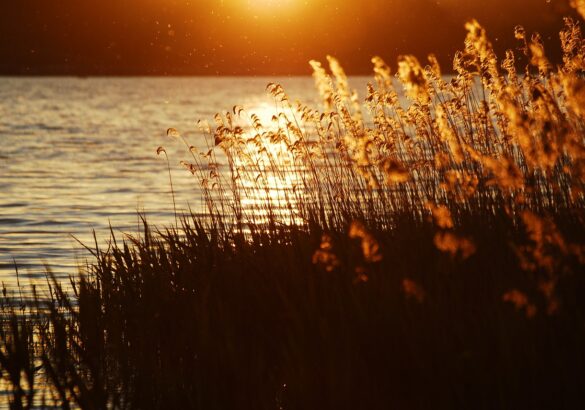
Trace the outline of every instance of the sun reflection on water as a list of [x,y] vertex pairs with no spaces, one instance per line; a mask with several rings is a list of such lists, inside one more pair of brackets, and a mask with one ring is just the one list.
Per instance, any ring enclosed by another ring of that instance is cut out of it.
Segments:
[[241,171],[236,180],[238,188],[245,195],[239,200],[244,212],[250,220],[246,222],[262,225],[274,220],[284,224],[301,224],[303,220],[300,208],[302,206],[304,189],[303,181],[306,171],[295,164],[295,159],[290,149],[291,139],[283,129],[278,117],[278,106],[265,102],[260,102],[250,106],[246,111],[250,113],[250,117],[256,117],[262,125],[263,133],[256,133],[252,126],[248,125],[245,129],[249,134],[249,141],[250,147],[244,147],[246,155],[234,155],[233,160],[235,169]]

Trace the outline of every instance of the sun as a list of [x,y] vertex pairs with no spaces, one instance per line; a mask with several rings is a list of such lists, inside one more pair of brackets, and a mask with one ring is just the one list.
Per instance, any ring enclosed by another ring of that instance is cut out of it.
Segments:
[[273,12],[277,11],[282,12],[291,10],[301,1],[297,0],[245,0],[245,5],[250,11],[262,13],[263,12]]
[[250,7],[269,7],[273,8],[286,7],[290,6],[295,3],[296,3],[296,0],[248,0],[246,1]]
[[307,11],[308,4],[308,0],[226,0],[231,6],[235,10],[243,16],[251,19],[250,21],[262,22],[262,24],[269,22],[281,22],[281,19],[294,19],[299,18],[301,14]]

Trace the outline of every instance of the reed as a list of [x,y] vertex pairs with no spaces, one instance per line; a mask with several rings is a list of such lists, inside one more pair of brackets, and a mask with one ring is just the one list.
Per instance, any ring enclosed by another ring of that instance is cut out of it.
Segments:
[[214,117],[214,125],[198,123],[207,145],[197,148],[177,130],[170,128],[167,134],[185,146],[187,158],[180,163],[192,174],[206,206],[202,216],[184,215],[174,227],[157,231],[144,222],[144,235],[119,240],[113,233],[108,248],[88,247],[94,258],[86,273],[72,280],[73,295],[52,279],[49,298],[36,297],[33,304],[22,308],[4,291],[0,345],[1,371],[14,408],[30,407],[36,400],[68,407],[309,409],[410,407],[425,408],[577,407],[584,404],[585,282],[584,176],[585,170],[585,46],[578,23],[567,18],[561,37],[563,62],[553,68],[537,34],[529,38],[521,27],[515,29],[522,56],[510,52],[499,62],[482,26],[470,21],[464,49],[454,57],[454,75],[447,80],[433,55],[425,67],[413,56],[400,57],[396,77],[380,57],[373,58],[374,76],[363,102],[351,88],[340,64],[329,56],[329,74],[319,62],[310,62],[323,104],[322,110],[291,102],[282,86],[270,83],[267,88],[276,108],[269,124],[239,106]]

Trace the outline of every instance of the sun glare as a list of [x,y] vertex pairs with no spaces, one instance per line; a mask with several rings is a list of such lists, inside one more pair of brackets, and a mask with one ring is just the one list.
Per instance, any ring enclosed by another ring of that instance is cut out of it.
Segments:
[[286,7],[290,6],[296,2],[295,0],[247,0],[248,5],[251,7],[272,7],[270,8],[277,7]]
[[246,0],[245,4],[248,10],[252,11],[256,13],[263,13],[285,12],[292,11],[295,6],[299,4],[299,0]]

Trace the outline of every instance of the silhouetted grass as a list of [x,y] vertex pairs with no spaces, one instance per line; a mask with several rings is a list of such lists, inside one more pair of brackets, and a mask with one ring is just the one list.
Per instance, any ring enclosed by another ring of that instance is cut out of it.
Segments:
[[[36,383],[48,384],[59,403],[74,403],[88,409],[114,406],[138,408],[381,408],[396,407],[435,408],[570,407],[584,402],[585,339],[582,265],[574,258],[553,253],[562,275],[557,284],[558,311],[547,315],[549,301],[538,291],[538,279],[544,272],[525,273],[509,243],[530,245],[523,228],[511,224],[507,216],[465,215],[460,230],[477,238],[477,252],[465,260],[436,250],[432,240],[437,228],[430,222],[417,222],[405,213],[393,230],[370,231],[379,246],[380,261],[367,262],[359,238],[350,238],[347,231],[324,231],[316,225],[308,231],[285,227],[253,232],[248,239],[235,236],[228,242],[211,238],[196,221],[184,221],[184,231],[168,231],[155,236],[146,227],[143,238],[99,252],[91,274],[79,281],[74,299],[54,289],[55,300],[49,304],[38,302],[48,313],[21,321],[14,318],[2,338],[7,369],[23,366],[18,374],[31,375],[31,357],[43,363]],[[332,271],[312,261],[325,233],[329,236],[330,250],[340,261]],[[502,295],[513,288],[523,289],[537,311],[530,318],[524,306],[503,302]],[[583,244],[583,233],[571,214],[557,216],[564,224],[563,236]],[[34,346],[30,334],[38,333],[38,352],[25,353]],[[22,400],[23,393],[14,391],[14,401]],[[26,384],[12,377],[13,386]]]

